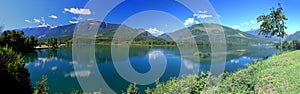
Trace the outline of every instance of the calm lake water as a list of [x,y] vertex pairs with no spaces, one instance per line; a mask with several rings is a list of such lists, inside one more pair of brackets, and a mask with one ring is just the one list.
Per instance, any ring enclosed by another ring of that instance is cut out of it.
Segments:
[[[78,62],[72,60],[72,47],[63,47],[55,49],[49,49],[39,50],[34,54],[30,54],[26,55],[25,59],[26,65],[31,75],[30,77],[33,85],[35,86],[36,81],[41,80],[42,75],[46,75],[48,78],[49,92],[50,94],[57,93],[62,93],[66,94],[70,93],[74,89],[81,90],[79,83],[77,80],[76,76],[84,78],[92,76],[97,71],[99,71],[104,79],[107,85],[116,92],[119,93],[127,88],[130,83],[119,75],[114,66],[111,56],[111,51],[110,46],[97,45],[95,50],[95,54],[97,66],[100,70],[92,70],[90,64],[82,64]],[[182,65],[187,68],[193,68],[193,64],[198,65],[199,72],[205,72],[210,70],[211,62],[211,58],[200,58],[200,63],[190,58],[181,58],[180,53],[177,47],[130,47],[129,56],[130,63],[133,68],[140,73],[144,73],[148,72],[151,68],[149,61],[154,55],[158,53],[164,55],[166,61],[166,66],[165,71],[159,79],[161,81],[165,81],[173,77],[178,77],[180,70]],[[271,56],[280,50],[267,46],[233,46],[227,47],[226,62],[218,62],[221,64],[225,64],[225,72],[234,72],[240,69],[245,68],[255,60]],[[138,86],[142,92],[147,87],[154,87],[155,83],[148,85],[138,85]],[[211,48],[205,46],[197,48],[202,52],[209,52]],[[73,65],[76,64],[80,64],[81,70],[75,72]],[[85,54],[83,49],[82,54]],[[120,60],[118,63],[123,62]]]

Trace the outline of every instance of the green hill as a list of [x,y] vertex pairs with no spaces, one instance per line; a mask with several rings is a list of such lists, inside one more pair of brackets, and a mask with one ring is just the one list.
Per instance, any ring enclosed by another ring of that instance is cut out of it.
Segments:
[[286,40],[284,41],[291,41],[296,40],[300,40],[300,31],[298,31],[293,34],[288,36]]
[[[207,33],[206,30],[207,29],[212,29],[212,30],[216,27],[221,27],[223,28],[226,40],[227,43],[236,44],[251,44],[264,43],[268,43],[265,41],[258,37],[241,31],[233,29],[229,27],[224,26],[216,24],[210,24],[207,23],[203,24],[197,24],[190,27],[188,28],[191,30],[192,36],[182,36],[184,35],[183,32],[187,29],[182,29],[171,33],[165,34],[164,34],[158,37],[168,40],[171,40],[170,36],[179,37],[183,39],[183,40],[193,38],[195,39],[197,43],[207,43],[209,42],[209,38]],[[206,27],[203,26],[205,25]]]

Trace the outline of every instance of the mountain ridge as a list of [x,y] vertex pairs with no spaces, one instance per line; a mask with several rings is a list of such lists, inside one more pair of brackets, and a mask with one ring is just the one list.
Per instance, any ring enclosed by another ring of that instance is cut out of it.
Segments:
[[[27,29],[23,29],[25,34],[26,35],[35,34],[34,36],[39,38],[40,39],[44,39],[52,37],[61,37],[70,36],[75,33],[74,32],[75,29],[77,24],[83,27],[84,28],[89,28],[95,26],[99,26],[99,28],[97,34],[98,37],[110,38],[114,38],[113,37],[117,30],[118,31],[124,31],[134,33],[142,33],[138,36],[143,36],[143,39],[147,40],[147,38],[150,39],[158,38],[159,40],[162,39],[169,41],[173,41],[170,36],[167,36],[170,34],[174,36],[179,38],[181,40],[190,39],[188,38],[193,38],[195,39],[197,43],[209,43],[209,38],[207,34],[206,29],[214,29],[217,25],[217,27],[221,27],[223,28],[227,43],[238,44],[243,44],[247,43],[251,44],[260,43],[268,43],[256,36],[242,31],[233,29],[229,27],[217,24],[209,23],[204,23],[192,25],[191,27],[184,28],[173,32],[167,33],[161,35],[156,37],[154,36],[149,32],[144,29],[137,28],[132,28],[122,24],[115,24],[94,20],[85,20],[85,21],[75,24],[71,24],[60,26],[59,26],[52,28],[49,26],[43,27],[39,27]],[[181,35],[185,35],[179,32],[184,30],[187,29],[191,30],[191,32],[192,36],[181,37]],[[69,40],[73,37],[68,37]],[[35,32],[36,30],[37,31],[40,30],[39,32]],[[122,29],[123,30],[118,30],[118,29]]]
[[286,39],[286,41],[300,40],[300,31],[297,31],[293,34],[289,35]]
[[[239,30],[236,30],[226,26],[217,24],[209,23],[203,23],[201,24],[197,24],[190,26],[192,27],[188,27],[190,31],[191,29],[192,36],[190,37],[183,37],[187,39],[193,37],[196,41],[198,43],[209,42],[209,37],[206,31],[206,29],[210,29],[213,31],[215,27],[222,27],[224,31],[225,39],[226,37],[226,42],[230,44],[241,44],[248,43],[252,44],[259,43],[268,43],[257,37],[257,36],[246,33]],[[170,40],[170,36],[167,35],[175,36],[180,37],[181,37],[182,33],[181,35],[180,32],[185,29],[181,29],[174,32],[168,33],[157,37],[159,37],[168,40]]]

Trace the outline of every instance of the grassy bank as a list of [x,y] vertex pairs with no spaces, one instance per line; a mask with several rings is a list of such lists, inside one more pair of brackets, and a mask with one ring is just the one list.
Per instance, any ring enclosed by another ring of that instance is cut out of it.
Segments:
[[[256,62],[251,65],[246,69],[240,70],[232,74],[224,73],[218,77],[211,77],[209,73],[205,74],[201,73],[200,75],[189,75],[180,80],[176,79],[172,79],[164,83],[157,82],[155,88],[149,88],[141,93],[154,94],[170,93],[175,94],[185,94],[190,93],[194,94],[209,93],[225,94],[229,93],[229,94],[233,93],[244,94],[255,94],[259,93],[260,94],[264,93],[273,94],[281,93],[288,94],[300,94],[300,74],[299,76],[300,70],[300,51],[294,51],[292,52],[284,52],[280,54],[274,56],[266,60]],[[133,93],[138,93],[138,91],[134,84],[133,84],[128,87],[126,92]],[[208,79],[216,79],[220,84],[212,84],[208,85]]]
[[248,67],[248,69],[241,70],[231,75],[230,75],[221,81],[222,84],[220,85],[218,90],[217,90],[219,93],[224,92],[231,93],[235,92],[244,93],[290,93],[300,94],[300,74],[299,76],[300,70],[300,51],[295,51],[291,52],[285,52],[272,57],[266,60],[260,61],[253,64]]

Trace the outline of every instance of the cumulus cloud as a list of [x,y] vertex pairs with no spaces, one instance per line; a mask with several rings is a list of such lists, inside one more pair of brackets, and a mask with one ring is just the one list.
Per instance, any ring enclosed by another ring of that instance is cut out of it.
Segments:
[[55,19],[59,18],[55,15],[51,15],[47,17]]
[[29,23],[33,23],[29,20],[25,20],[25,22]]
[[187,26],[193,24],[195,22],[194,18],[189,18],[185,20],[184,25]]
[[69,23],[76,24],[74,23],[78,23],[78,21],[69,21]]
[[201,10],[197,12],[199,13],[194,13],[193,16],[198,18],[199,19],[204,19],[214,17],[212,15],[208,14],[207,15],[208,11],[205,10],[201,11]]
[[234,29],[239,29],[241,27],[238,25],[232,25],[234,26],[229,26]]
[[150,28],[145,31],[147,31],[152,34],[155,35],[159,35],[164,34],[164,32],[159,30],[156,28]]
[[245,25],[249,25],[249,23],[248,22],[244,22]]
[[33,18],[34,22],[38,23],[42,22],[38,19],[34,19]]
[[206,14],[195,14],[192,16],[199,18],[197,19],[202,19],[214,17],[212,15]]
[[80,8],[82,9],[78,8],[73,8],[67,9],[69,8],[64,8],[64,9],[65,12],[69,12],[75,14],[89,15],[91,14],[91,13],[90,9],[88,9]]
[[255,23],[255,21],[253,20],[249,21],[252,23]]

